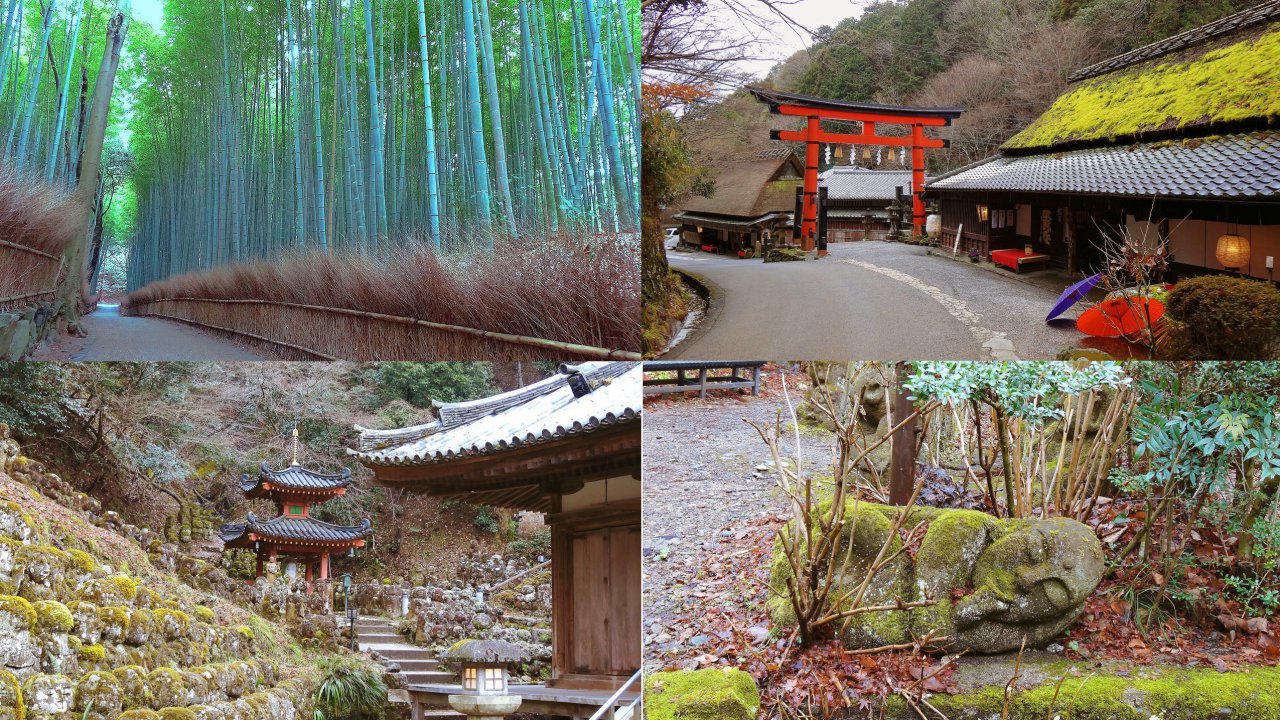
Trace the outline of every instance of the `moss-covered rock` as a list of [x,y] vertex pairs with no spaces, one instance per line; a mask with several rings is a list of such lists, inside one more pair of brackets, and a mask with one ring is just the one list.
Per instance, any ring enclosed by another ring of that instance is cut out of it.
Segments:
[[32,633],[36,626],[37,616],[33,606],[25,598],[14,596],[0,596],[0,668],[7,668],[20,678],[36,672],[41,652],[39,645]]
[[169,667],[160,667],[151,671],[147,677],[147,687],[152,699],[153,704],[161,707],[176,706],[184,706],[188,704],[188,691],[182,674],[179,670]]
[[[842,597],[864,579],[882,547],[896,556],[873,577],[863,598],[863,606],[932,601],[932,605],[905,611],[896,610],[853,615],[842,640],[848,648],[866,648],[905,642],[932,634],[931,649],[995,654],[1019,648],[1025,636],[1028,647],[1046,644],[1070,626],[1101,578],[1104,564],[1100,543],[1089,528],[1070,519],[1001,520],[976,511],[914,508],[903,526],[929,525],[914,558],[900,551],[902,539],[890,533],[901,508],[849,501],[838,563],[844,575],[834,579],[832,597]],[[779,539],[771,569],[769,609],[776,623],[788,627],[796,622],[786,589],[792,573]]]
[[110,720],[122,710],[122,696],[119,684],[111,672],[95,671],[82,676],[76,687],[75,709],[78,713],[87,714],[86,720]]
[[202,605],[197,605],[192,610],[192,614],[194,618],[201,622],[212,624],[216,622],[216,616],[212,609]]
[[26,712],[22,690],[15,675],[7,670],[0,668],[0,720],[24,720]]
[[71,631],[74,626],[74,620],[66,605],[56,600],[43,600],[32,604],[37,620],[36,625],[42,632],[67,633]]
[[159,711],[160,720],[196,720],[195,713],[190,709],[186,707],[167,707]]
[[36,675],[28,678],[23,684],[23,696],[26,703],[29,720],[43,720],[61,717],[70,712],[74,705],[75,691],[75,683],[66,675]]
[[652,673],[646,680],[644,690],[646,713],[646,720],[755,720],[760,704],[758,688],[749,673],[736,669],[707,669],[695,671],[667,672]]
[[81,662],[91,666],[93,665],[100,664],[105,660],[106,654],[104,647],[100,644],[93,644],[91,645],[82,645],[78,652]]
[[159,712],[149,709],[141,708],[127,710],[116,716],[116,720],[162,720],[162,716]]
[[126,709],[149,708],[154,704],[147,685],[147,669],[137,665],[125,665],[112,670],[121,691],[122,706]]
[[187,638],[191,628],[191,619],[186,613],[176,610],[162,607],[152,613],[156,626],[163,638],[167,641],[172,641]]
[[[1234,720],[1280,720],[1280,668],[1261,668],[1223,673],[1210,670],[1157,669],[1137,671],[1129,677],[1120,677],[1099,672],[1067,677],[1058,688],[1058,679],[1052,678],[1037,687],[1014,695],[1009,704],[1008,720],[1039,720],[1056,717],[1062,720],[1148,720],[1153,717],[1163,720],[1204,720],[1218,718]],[[950,696],[938,695],[929,700],[951,720],[975,720],[1001,716],[1004,705],[1003,688],[993,686],[974,692]],[[917,717],[910,710],[904,708],[888,715],[893,718]]]
[[142,609],[136,609],[130,614],[125,639],[126,643],[133,646],[142,646],[148,644],[155,631],[155,622],[150,611]]
[[77,549],[72,549],[67,551],[72,564],[77,569],[82,573],[92,573],[96,568],[96,563],[92,555],[84,551]]

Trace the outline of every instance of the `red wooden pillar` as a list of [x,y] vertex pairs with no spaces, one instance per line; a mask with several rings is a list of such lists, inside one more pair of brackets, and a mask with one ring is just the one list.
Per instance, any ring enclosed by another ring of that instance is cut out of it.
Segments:
[[262,577],[264,573],[264,559],[261,550],[257,550],[256,553],[256,573],[255,577]]
[[313,562],[308,559],[305,565],[305,578],[308,583],[311,583],[313,579]]
[[923,126],[915,123],[912,127],[912,146],[911,150],[912,160],[913,230],[915,238],[925,234],[925,211],[923,196],[925,179],[924,140]]
[[803,193],[803,202],[801,232],[801,248],[807,251],[816,248],[817,212],[817,196],[819,153],[818,137],[820,133],[820,117],[810,115],[807,120],[806,137],[806,156]]
[[330,556],[328,551],[324,551],[321,555],[320,564],[320,579],[325,580],[329,578],[329,562]]

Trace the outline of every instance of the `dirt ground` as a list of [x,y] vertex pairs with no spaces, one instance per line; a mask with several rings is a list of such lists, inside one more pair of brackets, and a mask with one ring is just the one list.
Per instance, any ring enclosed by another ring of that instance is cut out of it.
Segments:
[[[768,366],[762,376],[762,392],[758,398],[735,391],[720,391],[701,401],[694,394],[646,398],[645,409],[643,470],[644,475],[643,564],[646,646],[674,650],[683,641],[669,632],[669,624],[684,603],[700,564],[721,542],[745,532],[745,522],[782,511],[785,499],[775,485],[771,454],[749,422],[760,424],[776,422],[782,409],[784,425],[789,425],[782,387],[783,367]],[[801,459],[806,469],[824,471],[831,466],[830,443],[819,434],[808,430],[800,436]],[[785,370],[787,391],[793,404],[801,400],[806,379],[803,373]],[[784,432],[782,447],[793,460],[795,455],[795,433]]]

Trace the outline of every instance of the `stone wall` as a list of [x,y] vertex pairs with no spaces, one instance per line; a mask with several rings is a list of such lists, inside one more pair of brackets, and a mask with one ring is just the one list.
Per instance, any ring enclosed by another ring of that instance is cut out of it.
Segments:
[[0,360],[16,361],[26,357],[44,340],[57,325],[61,304],[61,300],[52,300],[15,309],[0,311]]

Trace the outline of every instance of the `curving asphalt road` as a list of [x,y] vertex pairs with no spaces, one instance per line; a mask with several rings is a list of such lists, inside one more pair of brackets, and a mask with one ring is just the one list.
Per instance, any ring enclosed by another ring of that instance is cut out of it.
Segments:
[[1074,327],[1075,312],[1067,312],[1066,319],[1047,326],[1042,317],[1058,298],[1060,288],[1037,285],[947,259],[928,255],[926,247],[870,241],[832,245],[830,255],[818,261],[769,264],[697,252],[668,252],[671,267],[695,276],[711,290],[712,299],[706,320],[664,359],[729,359],[758,358],[803,360],[858,359],[961,359],[984,360],[1047,359],[1076,344],[1081,337]]
[[121,316],[118,305],[100,305],[96,311],[81,319],[88,337],[82,338],[64,338],[46,351],[38,353],[38,359],[85,361],[246,361],[276,359],[271,356],[177,322],[148,317]]

